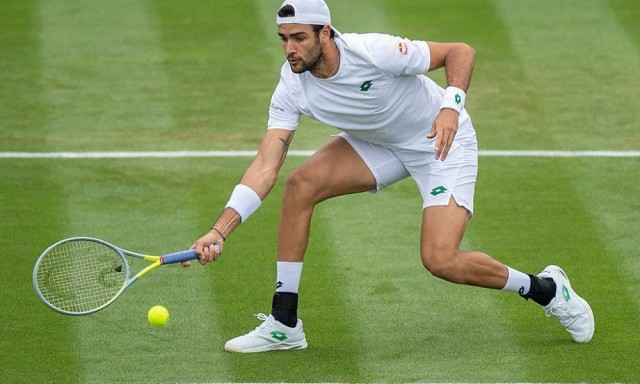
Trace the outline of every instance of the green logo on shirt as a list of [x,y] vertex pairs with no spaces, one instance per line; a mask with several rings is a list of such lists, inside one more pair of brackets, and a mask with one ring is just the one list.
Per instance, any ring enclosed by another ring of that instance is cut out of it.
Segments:
[[369,90],[373,84],[372,81],[368,80],[368,81],[363,82],[361,86],[360,85],[360,90],[363,92],[365,92]]

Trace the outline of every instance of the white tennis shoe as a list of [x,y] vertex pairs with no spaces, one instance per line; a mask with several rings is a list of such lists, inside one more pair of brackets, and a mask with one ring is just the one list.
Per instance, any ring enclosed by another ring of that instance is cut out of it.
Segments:
[[572,289],[566,274],[560,267],[553,265],[549,265],[537,276],[543,278],[552,278],[556,285],[556,295],[547,306],[544,306],[547,316],[555,316],[571,335],[574,341],[580,343],[587,343],[592,339],[595,327],[594,315],[588,303],[583,299]]
[[261,313],[255,316],[264,322],[252,331],[245,335],[237,337],[228,341],[225,345],[225,350],[232,352],[247,353],[277,350],[303,349],[308,347],[302,325],[302,321],[298,318],[296,327],[292,328],[286,326],[277,320],[271,315],[268,316]]

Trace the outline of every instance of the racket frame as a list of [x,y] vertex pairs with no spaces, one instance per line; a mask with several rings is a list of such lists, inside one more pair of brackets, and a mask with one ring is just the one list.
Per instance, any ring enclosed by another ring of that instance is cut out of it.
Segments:
[[[92,314],[105,308],[111,304],[133,283],[143,276],[159,266],[165,264],[170,264],[197,259],[198,257],[194,249],[170,253],[163,256],[146,255],[121,248],[101,239],[90,237],[71,237],[57,242],[46,248],[38,258],[34,267],[32,279],[34,288],[40,300],[47,306],[57,312],[63,314],[76,316]],[[57,307],[48,301],[41,292],[38,281],[38,275],[39,267],[51,250],[63,244],[78,241],[85,241],[96,242],[113,250],[120,256],[122,263],[123,273],[125,273],[125,280],[119,291],[108,301],[99,307],[84,311],[70,311],[63,309]],[[132,257],[150,262],[150,264],[131,277],[130,276],[131,271],[126,256]]]

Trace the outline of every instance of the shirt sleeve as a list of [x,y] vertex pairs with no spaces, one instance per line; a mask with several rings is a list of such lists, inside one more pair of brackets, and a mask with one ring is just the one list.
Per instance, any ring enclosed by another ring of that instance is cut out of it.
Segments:
[[413,75],[417,75],[424,74],[429,69],[430,61],[430,52],[429,47],[426,41],[411,40],[404,38],[382,34],[370,34],[368,40],[370,53],[374,64],[384,72],[392,76]]
[[284,129],[295,130],[299,124],[300,114],[295,102],[292,98],[293,91],[288,83],[283,69],[279,82],[272,96],[269,108],[269,117],[267,127],[269,129]]

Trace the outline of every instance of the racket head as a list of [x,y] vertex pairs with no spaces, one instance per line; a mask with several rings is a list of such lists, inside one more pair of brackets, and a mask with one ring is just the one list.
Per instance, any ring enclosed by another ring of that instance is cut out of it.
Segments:
[[75,237],[62,240],[48,247],[40,256],[35,265],[33,273],[33,285],[38,296],[48,307],[62,314],[75,315],[85,315],[101,310],[113,302],[124,290],[128,284],[130,271],[126,258],[120,249],[102,240],[88,237]]

